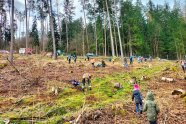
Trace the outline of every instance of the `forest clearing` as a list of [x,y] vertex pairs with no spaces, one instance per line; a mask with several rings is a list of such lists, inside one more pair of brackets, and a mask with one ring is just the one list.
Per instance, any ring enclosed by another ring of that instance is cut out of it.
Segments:
[[0,124],[186,124],[186,0],[0,0]]
[[[181,89],[186,91],[186,84],[185,76],[181,69],[180,64],[175,61],[168,61],[166,60],[162,61],[154,60],[151,62],[142,63],[138,64],[137,61],[127,69],[123,67],[119,59],[119,57],[115,63],[109,62],[107,58],[96,58],[97,62],[103,59],[106,61],[106,67],[99,67],[93,68],[90,62],[80,58],[78,59],[76,64],[74,63],[68,64],[66,57],[61,57],[56,60],[38,55],[24,56],[16,55],[14,62],[21,75],[4,59],[2,63],[7,63],[6,67],[1,68],[0,75],[0,87],[1,85],[0,94],[1,98],[0,105],[0,117],[2,121],[8,119],[11,123],[15,122],[20,123],[64,123],[66,124],[71,123],[77,119],[78,115],[82,114],[78,122],[78,123],[93,124],[111,124],[116,123],[120,124],[147,123],[147,119],[144,113],[138,118],[135,113],[134,105],[131,99],[132,85],[130,82],[131,77],[135,76],[140,82],[140,89],[144,97],[148,90],[152,90],[155,94],[155,98],[160,108],[160,113],[158,116],[158,122],[161,124],[165,123],[170,124],[174,123],[177,124],[182,124],[186,122],[186,97],[180,99],[180,95],[172,95],[173,90]],[[92,90],[83,92],[79,88],[73,87],[70,81],[74,79],[81,82],[82,75],[86,72],[91,73],[93,77],[92,82]],[[161,77],[169,77],[174,79],[174,82],[167,82],[161,81]],[[115,89],[113,84],[117,82],[120,82],[124,86],[120,89]],[[59,92],[56,96],[52,91],[52,87],[56,87],[59,88]],[[148,77],[148,79],[140,80],[142,76]]]

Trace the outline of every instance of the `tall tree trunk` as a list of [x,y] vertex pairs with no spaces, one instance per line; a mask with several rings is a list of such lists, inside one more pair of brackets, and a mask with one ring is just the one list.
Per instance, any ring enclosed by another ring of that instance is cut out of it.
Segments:
[[9,60],[12,64],[13,62],[13,51],[14,37],[14,0],[11,0],[11,37],[10,50]]
[[129,46],[130,56],[133,56],[132,43],[131,33],[130,24],[129,26],[129,35],[128,33],[129,37]]
[[112,56],[115,56],[115,52],[113,39],[112,26],[111,27],[110,14],[109,13],[107,0],[106,1],[106,5],[107,13],[109,24],[110,32],[111,44]]
[[96,18],[95,5],[96,4],[95,0],[93,1],[94,3],[94,14],[95,26],[95,34],[96,46],[96,57],[98,54],[98,48],[97,35],[97,27],[96,20],[97,22]]
[[48,21],[46,21],[46,36],[48,32],[49,25]]
[[61,21],[59,17],[60,17],[59,14],[59,0],[56,0],[57,8],[58,21],[59,31],[59,37],[60,35],[59,40],[60,45],[62,45],[61,34]]
[[[106,28],[106,21],[107,17],[106,19],[106,13],[104,13],[104,41],[105,39],[104,43],[105,53],[105,58],[107,55],[107,41]],[[103,6],[103,7],[105,11],[105,3]]]
[[119,54],[118,53],[118,48],[117,39],[115,25],[115,21],[117,21],[117,16],[116,5],[116,1],[114,0],[114,4],[115,8],[114,12],[112,12],[112,16],[115,12],[115,16],[116,20],[114,20],[113,16],[112,18],[113,22],[112,20],[113,24],[114,34],[114,40],[115,46],[116,50],[115,48],[117,58]]
[[50,10],[49,14],[50,20],[50,26],[52,35],[53,43],[53,59],[57,59],[56,46],[55,38],[54,29],[54,23],[52,13],[52,4],[51,0],[50,1],[50,8],[49,6]]
[[104,36],[105,44],[104,42],[105,46],[105,58],[107,55],[107,40],[106,27],[106,15],[104,13]]
[[83,36],[82,34],[83,46],[83,56],[85,56],[85,43],[84,32],[84,28],[82,28],[82,32]]
[[[44,38],[44,20],[42,16],[41,17],[41,39],[42,47],[42,51],[45,51],[45,47]],[[41,11],[43,16],[43,10],[44,4],[43,6],[44,3],[42,1],[42,6]]]
[[[116,47],[115,51],[117,58],[118,56],[118,50],[117,43],[116,30],[114,25],[113,24],[114,32],[114,37],[115,49]],[[114,22],[113,21],[113,23],[114,23]]]
[[[26,1],[28,0],[25,0],[25,11],[26,23],[26,50],[28,47],[28,25],[27,12],[27,5]],[[26,52],[26,54],[27,54],[27,53]]]
[[28,34],[27,33],[28,42],[27,40],[28,48],[29,48],[30,37],[29,36],[29,30],[30,18],[30,9],[28,9],[28,17],[27,22],[28,20],[27,25],[28,25],[27,28],[28,26],[27,30]]
[[122,17],[121,18],[121,23],[122,33],[123,31],[122,35],[123,37],[122,38],[124,50],[124,56],[127,56],[126,49],[125,40],[124,29]]
[[25,19],[23,19],[23,26],[22,31],[23,31],[21,35],[22,35],[22,39],[24,37],[25,25]]
[[[117,27],[119,40],[120,48],[121,57],[122,63],[124,63],[124,59],[123,50],[121,39],[120,30],[119,25],[117,20],[116,18],[116,23]],[[117,19],[116,7],[116,1],[114,0],[115,8],[115,13],[116,15],[115,15]]]
[[21,36],[21,21],[20,19],[20,23],[19,32],[19,39],[18,44],[18,48],[20,48]]
[[118,34],[119,38],[120,50],[122,62],[124,63],[124,59],[123,50],[121,39],[119,26],[118,22],[116,22],[117,24]]
[[41,39],[42,47],[42,51],[45,51],[45,47],[44,38],[44,21],[45,20],[41,19]]
[[68,32],[68,23],[66,19],[66,34],[67,46],[67,54],[69,51],[69,45]]
[[83,0],[83,6],[84,20],[85,25],[84,23],[85,26],[86,36],[86,38],[88,49],[88,53],[90,49],[89,45],[88,36],[87,26],[86,23],[87,25],[86,20],[85,6],[85,0]]

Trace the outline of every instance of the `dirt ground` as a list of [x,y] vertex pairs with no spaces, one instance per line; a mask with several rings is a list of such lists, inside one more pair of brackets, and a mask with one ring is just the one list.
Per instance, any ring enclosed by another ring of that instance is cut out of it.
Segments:
[[[73,79],[81,81],[83,73],[87,72],[91,73],[95,77],[103,77],[108,74],[110,75],[114,72],[124,72],[133,70],[131,69],[127,70],[123,69],[119,63],[111,64],[113,63],[106,62],[109,66],[102,68],[93,68],[90,62],[87,62],[80,60],[75,65],[74,63],[68,64],[66,60],[60,60],[54,61],[50,60],[46,61],[47,60],[33,59],[31,57],[28,59],[16,59],[14,66],[18,69],[19,72],[15,71],[15,70],[10,64],[4,68],[0,70],[0,94],[1,98],[13,97],[18,98],[27,95],[35,95],[40,94],[44,100],[46,94],[50,89],[48,88],[52,85],[56,85],[59,87],[63,87],[70,84],[70,80],[74,80]],[[174,89],[181,89],[186,90],[186,81],[180,75],[184,75],[179,69],[179,76],[175,73],[171,71],[167,70],[158,75],[159,77],[164,76],[171,77],[175,79],[175,83],[169,83],[160,81],[156,74],[155,76],[148,81],[148,89],[153,91],[155,95],[155,99],[160,108],[160,113],[158,117],[158,124],[182,124],[186,123],[186,105],[184,100],[180,96],[176,96],[170,95]],[[113,105],[109,105],[106,107],[99,110],[95,110],[90,112],[85,112],[80,119],[80,124],[147,124],[148,122],[144,112],[139,118],[135,112],[135,107],[133,101],[126,102],[124,101],[117,103]],[[8,107],[12,104],[10,101],[0,101],[0,109]],[[141,92],[145,98],[147,90]],[[53,80],[53,84],[49,81]],[[75,119],[73,116],[71,120]]]
[[[64,60],[51,61],[38,63],[37,60],[31,60],[33,61],[21,59],[15,61],[15,66],[21,74],[21,75],[10,65],[9,65],[3,69],[0,70],[0,95],[3,97],[9,96],[18,97],[21,95],[33,95],[38,93],[38,88],[42,94],[47,88],[47,82],[51,80],[54,81],[55,79],[56,83],[57,84],[51,84],[50,82],[50,85],[55,85],[64,86],[64,84],[68,84],[71,80],[75,79],[76,80],[81,81],[83,73],[90,73],[95,77],[104,77],[104,75],[109,74],[116,71],[120,72],[124,71],[121,67],[115,66],[111,66],[103,68],[94,68],[92,67],[90,62],[82,62],[80,61],[75,64],[73,62],[69,64]],[[29,89],[31,88],[32,90]]]
[[[182,78],[184,77],[178,76],[170,71],[166,71],[161,74],[157,76],[148,81],[148,89],[152,91],[154,91],[153,92],[155,96],[155,100],[160,108],[160,112],[158,116],[158,124],[186,124],[186,104],[184,100],[178,95],[171,95],[172,91],[176,89],[181,89],[186,90],[186,80]],[[103,109],[90,112],[84,114],[81,119],[80,124],[148,124],[148,121],[145,113],[139,116],[135,113],[135,107],[133,102],[131,101],[126,103],[124,99],[123,101],[114,105],[114,109],[113,110],[113,105],[107,107]],[[171,77],[175,79],[175,82],[173,83],[162,82],[158,77]],[[147,91],[143,91],[142,93],[145,98]],[[180,75],[184,75],[181,71],[182,70],[179,71]]]

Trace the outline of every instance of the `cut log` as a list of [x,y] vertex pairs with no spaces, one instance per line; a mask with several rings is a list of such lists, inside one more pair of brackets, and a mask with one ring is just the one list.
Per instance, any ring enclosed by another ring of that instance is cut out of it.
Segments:
[[144,76],[142,76],[141,78],[142,82],[144,80],[149,80],[151,78]]
[[164,77],[161,78],[162,81],[166,81],[166,78]]
[[173,78],[170,78],[162,77],[161,80],[167,82],[171,83],[175,81]]
[[123,88],[122,87],[121,83],[115,83],[114,86],[114,88],[119,89]]
[[102,116],[104,114],[99,110],[95,111],[94,114],[93,119],[96,120]]
[[181,89],[177,89],[179,90],[174,90],[172,93],[172,95],[180,95],[185,93],[185,91]]
[[166,80],[169,82],[174,82],[174,79],[172,78],[167,78]]

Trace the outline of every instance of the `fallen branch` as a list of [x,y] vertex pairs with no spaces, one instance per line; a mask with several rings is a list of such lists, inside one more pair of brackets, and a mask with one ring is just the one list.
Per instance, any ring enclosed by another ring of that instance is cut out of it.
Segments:
[[85,106],[86,98],[86,94],[85,96],[84,103],[83,104],[82,111],[77,118],[74,123],[74,124],[78,124],[77,123],[83,114],[86,109]]

